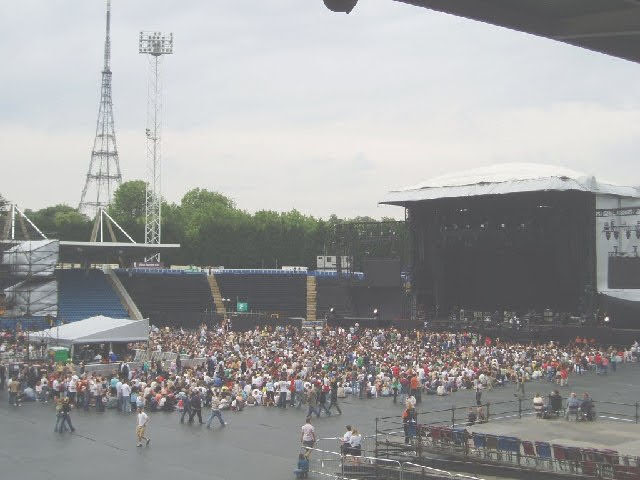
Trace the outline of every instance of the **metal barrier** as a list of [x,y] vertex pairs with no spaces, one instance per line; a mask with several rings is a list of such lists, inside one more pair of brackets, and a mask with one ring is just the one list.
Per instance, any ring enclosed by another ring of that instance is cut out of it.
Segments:
[[[399,458],[408,456],[419,459],[425,451],[455,458],[493,464],[499,467],[514,468],[525,468],[557,473],[574,473],[595,478],[640,479],[640,457],[624,455],[612,450],[573,447],[519,439],[519,438],[481,433],[470,433],[465,429],[468,425],[464,412],[481,409],[488,422],[522,418],[535,413],[531,398],[519,398],[514,400],[490,403],[479,406],[455,407],[418,413],[418,424],[405,425],[400,416],[381,417],[376,419],[376,456]],[[639,403],[605,402],[594,402],[597,418],[638,423]]]
[[365,478],[372,478],[390,480],[482,480],[477,477],[448,471],[414,463],[369,456],[362,456],[346,455],[336,452],[314,448],[301,447],[301,452],[307,454],[309,459],[309,471],[315,475],[336,480],[355,480]]
[[416,480],[426,478],[458,479],[459,480],[480,480],[478,477],[462,474],[450,472],[435,468],[404,461],[401,466],[402,470],[402,480]]
[[[316,447],[322,450],[327,450],[331,451],[332,448],[337,448],[339,451],[342,444],[342,437],[325,437],[317,440]],[[362,452],[367,455],[375,456],[376,440],[375,435],[366,435],[362,437]]]

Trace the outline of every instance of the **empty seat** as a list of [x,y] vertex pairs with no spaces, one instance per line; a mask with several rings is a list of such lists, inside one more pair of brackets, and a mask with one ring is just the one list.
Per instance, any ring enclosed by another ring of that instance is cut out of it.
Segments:
[[136,304],[143,316],[150,319],[151,323],[157,326],[182,326],[190,328],[196,327],[203,322],[211,321],[215,311],[215,305],[207,279],[205,274],[180,274],[142,273],[119,271],[118,276],[127,291]]
[[72,322],[98,315],[102,315],[115,318],[129,318],[128,312],[122,304],[118,295],[112,287],[103,271],[93,269],[89,270],[57,270],[56,275],[58,283],[58,319],[67,322]]

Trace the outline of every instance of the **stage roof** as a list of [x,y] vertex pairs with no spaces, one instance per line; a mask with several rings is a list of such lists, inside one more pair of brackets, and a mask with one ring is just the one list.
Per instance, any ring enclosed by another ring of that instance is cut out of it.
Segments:
[[598,180],[594,177],[560,167],[548,165],[525,163],[506,163],[463,171],[436,177],[416,185],[390,191],[380,203],[386,204],[399,205],[420,201],[437,199],[540,191],[580,191],[634,198],[640,198],[640,187],[622,186]]
[[29,338],[30,342],[37,342],[44,341],[48,343],[55,343],[68,346],[75,344],[98,343],[126,343],[140,341],[147,341],[149,336],[149,320],[134,320],[101,316],[96,316],[82,320],[41,331],[30,333]]
[[180,248],[180,244],[155,244],[133,243],[103,242],[86,242],[60,241],[60,261],[64,263],[81,263],[84,261],[91,263],[117,263],[120,257],[123,261],[132,260],[141,260],[158,252],[166,252],[171,250]]
[[[120,259],[124,262],[137,260],[141,260],[158,252],[166,252],[171,250],[180,248],[180,244],[155,244],[112,242],[93,242],[59,241],[59,262],[64,263],[119,263]],[[26,248],[24,242],[8,240],[2,240],[0,243],[5,249],[16,245],[17,244],[23,244],[22,249]]]
[[640,1],[636,0],[395,0],[402,2],[499,26],[536,35],[636,62],[640,62]]

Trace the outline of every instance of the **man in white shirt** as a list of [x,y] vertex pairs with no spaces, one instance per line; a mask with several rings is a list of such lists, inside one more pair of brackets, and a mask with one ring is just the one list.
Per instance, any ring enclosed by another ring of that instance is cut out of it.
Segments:
[[342,454],[348,454],[349,452],[351,436],[352,436],[352,426],[350,425],[346,425],[346,431],[343,436],[341,440],[341,447],[340,449]]
[[131,396],[131,387],[125,382],[121,386],[122,408],[122,412],[127,414],[131,412],[131,402],[130,404]]
[[141,447],[143,438],[146,442],[147,447],[150,443],[150,438],[146,437],[145,434],[146,426],[148,422],[149,416],[141,409],[143,408],[138,408],[137,412],[137,422],[136,429],[137,443],[137,447]]

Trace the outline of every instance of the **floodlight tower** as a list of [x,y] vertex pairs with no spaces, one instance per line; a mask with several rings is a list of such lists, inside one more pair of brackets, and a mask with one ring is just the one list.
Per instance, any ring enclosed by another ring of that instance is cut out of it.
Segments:
[[106,23],[106,32],[104,48],[104,65],[102,73],[101,94],[95,137],[89,167],[79,205],[80,211],[91,215],[101,208],[108,207],[115,189],[122,184],[122,179],[116,142],[113,113],[112,98],[112,73],[110,69],[111,51],[110,35],[111,1],[107,0]]
[[[148,55],[150,68],[148,79],[147,117],[146,140],[148,179],[146,186],[145,205],[145,243],[154,244],[161,244],[161,204],[162,200],[161,187],[161,125],[162,103],[162,90],[160,69],[162,56],[173,53],[173,33],[166,34],[159,32],[140,32],[139,43],[139,53]],[[148,261],[161,261],[159,252],[146,259]]]

